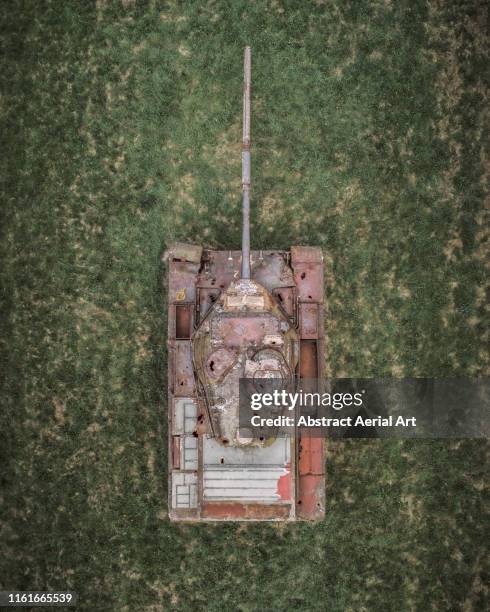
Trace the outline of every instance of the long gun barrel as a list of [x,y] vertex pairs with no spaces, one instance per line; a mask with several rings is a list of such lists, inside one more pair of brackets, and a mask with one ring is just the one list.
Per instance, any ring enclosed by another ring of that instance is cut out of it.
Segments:
[[251,80],[251,52],[250,47],[246,47],[244,54],[244,80],[243,103],[243,130],[242,153],[242,209],[243,217],[242,240],[242,253],[241,278],[250,279],[250,102]]

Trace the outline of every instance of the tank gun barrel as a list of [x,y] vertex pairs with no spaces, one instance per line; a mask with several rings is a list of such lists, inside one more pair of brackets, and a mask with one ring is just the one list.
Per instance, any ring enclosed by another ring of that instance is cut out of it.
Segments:
[[250,103],[251,81],[251,49],[247,46],[244,52],[244,79],[243,102],[243,129],[242,152],[242,212],[243,216],[242,235],[242,251],[241,278],[250,279]]

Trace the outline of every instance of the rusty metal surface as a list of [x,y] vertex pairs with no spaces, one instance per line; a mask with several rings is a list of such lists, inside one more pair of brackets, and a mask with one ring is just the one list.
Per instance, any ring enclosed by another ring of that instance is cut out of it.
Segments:
[[289,504],[270,504],[227,502],[220,502],[216,503],[206,502],[202,506],[201,519],[219,521],[219,520],[234,521],[238,520],[249,521],[283,521],[290,520],[290,508]]
[[[323,274],[323,257],[320,249],[313,247],[291,247],[291,265],[293,269],[298,298],[298,315],[300,327],[300,379],[321,379],[324,373]],[[323,438],[312,437],[307,428],[300,428],[297,447],[297,470],[296,513],[297,519],[310,520],[318,520],[324,516],[325,508],[325,442]]]
[[280,377],[286,385],[292,382],[298,359],[299,352],[297,331],[269,292],[255,281],[240,279],[229,284],[195,332],[191,341],[195,371],[204,402],[216,436],[221,443],[232,446],[263,444],[258,440],[241,439],[238,433],[239,425],[239,378],[251,378],[260,373],[269,377]]
[[175,262],[180,261],[192,263],[200,263],[203,249],[200,245],[192,245],[185,243],[174,243],[163,255],[163,261],[166,262],[170,261]]
[[175,361],[174,362],[174,372],[172,373],[173,381],[173,387],[175,396],[179,396],[184,397],[193,396],[195,386],[191,351],[191,347],[189,341],[175,341],[174,348]]
[[318,339],[318,333],[319,307],[318,303],[308,303],[302,305],[300,317],[300,330],[301,338],[306,339]]

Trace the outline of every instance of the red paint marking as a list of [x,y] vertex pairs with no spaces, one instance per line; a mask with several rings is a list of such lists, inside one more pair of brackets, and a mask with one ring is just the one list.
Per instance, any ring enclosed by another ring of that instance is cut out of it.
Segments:
[[289,463],[286,465],[287,473],[283,475],[278,479],[277,487],[277,492],[279,495],[281,500],[291,500],[291,471]]
[[301,431],[301,436],[299,442],[300,446],[299,461],[299,476],[309,474],[324,474],[324,440],[321,438],[311,437],[308,432],[308,430],[303,428]]
[[180,436],[173,436],[173,440],[172,453],[173,456],[172,461],[173,468],[178,469],[180,469]]

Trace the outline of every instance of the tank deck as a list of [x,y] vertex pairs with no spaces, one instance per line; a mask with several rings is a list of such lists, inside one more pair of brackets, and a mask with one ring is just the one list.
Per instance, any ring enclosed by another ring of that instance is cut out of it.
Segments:
[[[241,251],[209,251],[196,246],[178,244],[168,249],[169,284],[168,348],[169,352],[169,515],[174,520],[200,521],[215,520],[274,521],[313,520],[324,517],[324,439],[309,436],[307,430],[301,430],[296,437],[278,438],[268,447],[225,447],[213,438],[202,400],[199,396],[193,367],[191,341],[193,332],[222,291],[240,275]],[[289,251],[251,251],[252,277],[274,295],[299,331],[300,341],[300,361],[297,374],[299,378],[321,378],[323,374],[324,348],[323,323],[323,266],[321,250],[309,247],[294,247]]]

